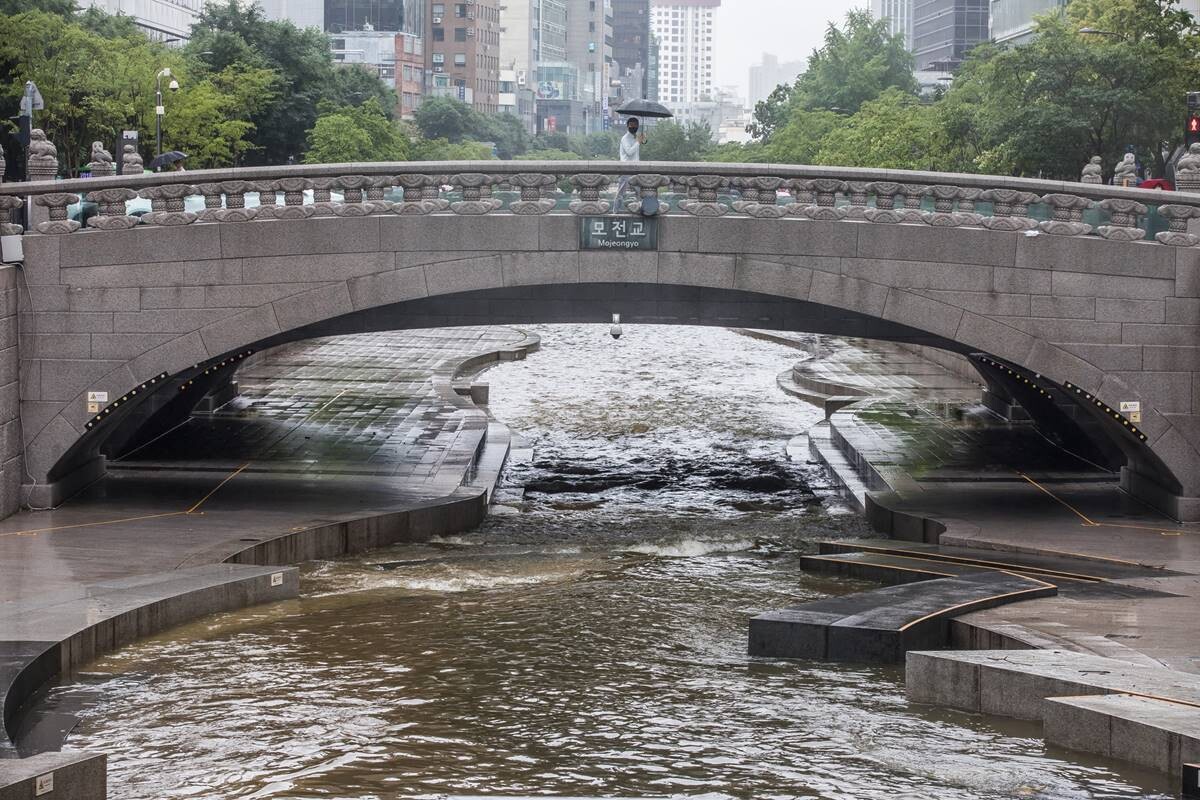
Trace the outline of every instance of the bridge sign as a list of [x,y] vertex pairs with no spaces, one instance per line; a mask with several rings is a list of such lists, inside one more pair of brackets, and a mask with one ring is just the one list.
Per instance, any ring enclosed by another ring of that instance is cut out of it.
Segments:
[[654,218],[630,217],[589,216],[581,218],[581,250],[618,250],[623,251],[646,250],[652,251],[657,250],[658,219]]

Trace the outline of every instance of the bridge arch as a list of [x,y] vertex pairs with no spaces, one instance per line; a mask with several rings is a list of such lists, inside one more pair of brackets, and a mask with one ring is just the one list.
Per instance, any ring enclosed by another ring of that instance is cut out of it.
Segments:
[[[1196,248],[1051,232],[1017,225],[938,224],[930,215],[973,215],[952,222],[979,223],[977,212],[911,210],[922,217],[856,218],[818,196],[824,187],[847,192],[853,185],[822,177],[804,178],[814,194],[802,213],[763,211],[762,201],[732,212],[701,190],[660,221],[656,251],[612,252],[581,249],[578,214],[501,212],[494,198],[466,191],[454,214],[427,207],[404,213],[410,192],[402,175],[389,179],[406,188],[403,202],[327,216],[303,212],[322,201],[285,204],[250,221],[187,219],[188,211],[163,209],[184,224],[119,224],[56,235],[52,219],[41,234],[24,235],[21,405],[24,451],[34,504],[56,501],[103,470],[99,455],[167,406],[188,407],[254,350],[308,337],[371,330],[468,324],[604,321],[614,312],[630,322],[728,325],[837,334],[918,343],[972,356],[988,385],[1021,401],[1037,417],[1039,395],[1075,403],[1078,419],[1124,459],[1125,488],[1180,519],[1200,518],[1200,428],[1196,325],[1187,314],[1200,314]],[[98,414],[87,412],[87,391],[107,391],[111,404]],[[1142,422],[1135,425],[1119,412],[1121,402],[1140,402]],[[762,168],[738,167],[737,174],[757,175]],[[605,201],[582,193],[580,202],[601,204]]]

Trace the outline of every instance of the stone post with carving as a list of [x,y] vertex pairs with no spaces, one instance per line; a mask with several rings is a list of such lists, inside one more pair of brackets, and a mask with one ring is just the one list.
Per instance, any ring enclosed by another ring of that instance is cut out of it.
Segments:
[[1088,164],[1083,167],[1080,182],[1086,184],[1101,185],[1103,182],[1102,171],[1102,160],[1100,156],[1093,156],[1090,160]]
[[105,177],[115,175],[115,166],[113,162],[113,158],[109,152],[105,150],[101,142],[97,141],[92,143],[91,158],[88,167],[92,177]]
[[30,143],[28,148],[27,171],[28,180],[33,181],[52,180],[56,177],[58,170],[57,152],[55,147],[48,139],[42,129],[33,129],[30,134]]
[[1175,171],[1175,187],[1177,191],[1195,193],[1200,192],[1200,143],[1193,143],[1176,164]]
[[122,161],[122,176],[137,175],[141,175],[144,171],[143,160],[133,145],[127,144],[123,146]]

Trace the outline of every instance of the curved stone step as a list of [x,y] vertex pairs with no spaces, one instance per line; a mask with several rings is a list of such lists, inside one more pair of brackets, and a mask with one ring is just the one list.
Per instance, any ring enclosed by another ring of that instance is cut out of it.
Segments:
[[1039,580],[994,571],[975,572],[872,590],[765,613],[752,618],[749,624],[749,654],[755,656],[847,662],[899,663],[908,650],[942,648],[949,642],[949,620],[956,615],[994,607],[1019,600],[1056,595],[1057,587]]

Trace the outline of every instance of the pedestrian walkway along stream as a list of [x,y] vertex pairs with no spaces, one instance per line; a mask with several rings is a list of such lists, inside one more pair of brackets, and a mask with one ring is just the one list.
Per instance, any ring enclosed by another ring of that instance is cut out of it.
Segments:
[[[747,618],[764,610],[867,588],[863,582],[802,572],[799,560],[821,540],[851,540],[871,535],[816,463],[786,457],[789,440],[823,419],[821,412],[778,391],[775,376],[803,355],[795,347],[719,329],[636,326],[615,342],[602,326],[549,326],[524,332],[541,338],[540,352],[488,371],[490,413],[518,436],[490,518],[478,530],[302,566],[299,598],[202,619],[105,655],[54,688],[40,707],[43,718],[71,719],[66,747],[109,752],[110,796],[120,798],[235,797],[388,797],[443,794],[700,795],[743,797],[1127,798],[1169,796],[1162,776],[1047,748],[1036,725],[908,704],[901,669],[752,659],[745,655]],[[353,337],[305,347],[243,379],[242,414],[306,420],[331,397],[328,387],[363,360],[393,358],[416,333]],[[389,427],[367,382],[351,383],[327,414],[339,446],[360,448]],[[319,486],[320,462],[306,467],[306,423],[271,452]],[[372,443],[371,486],[400,469],[388,452]],[[231,508],[251,509],[269,486],[259,483],[227,501]],[[227,443],[203,437],[224,469],[240,465]],[[135,456],[163,468],[169,439]],[[330,494],[297,498],[314,519]],[[818,337],[798,337],[793,345],[820,347]],[[359,412],[375,422],[345,426]]]

